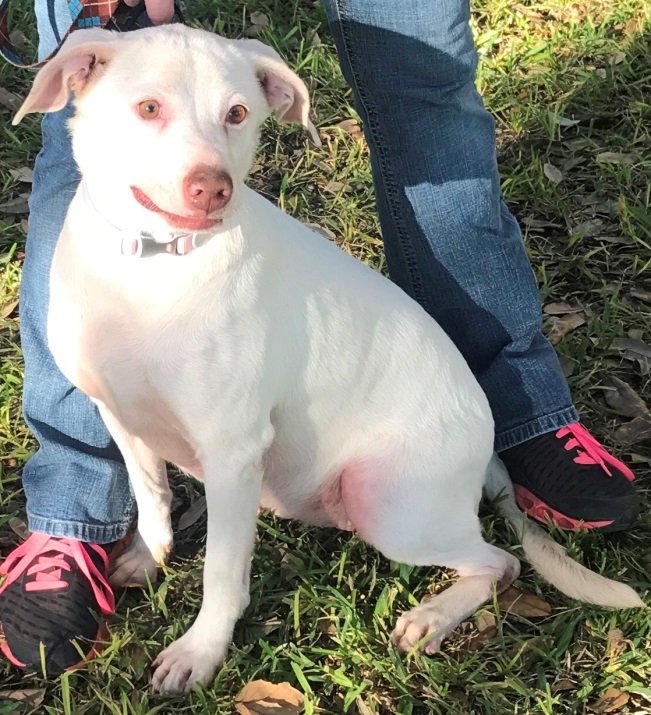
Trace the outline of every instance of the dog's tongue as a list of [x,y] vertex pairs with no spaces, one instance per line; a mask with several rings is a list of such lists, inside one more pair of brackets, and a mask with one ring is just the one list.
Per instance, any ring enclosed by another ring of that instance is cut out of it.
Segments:
[[172,227],[187,230],[204,230],[209,229],[219,223],[219,219],[204,217],[198,217],[182,216],[165,211],[159,207],[141,190],[133,185],[131,189],[133,196],[140,205],[149,210],[162,216]]

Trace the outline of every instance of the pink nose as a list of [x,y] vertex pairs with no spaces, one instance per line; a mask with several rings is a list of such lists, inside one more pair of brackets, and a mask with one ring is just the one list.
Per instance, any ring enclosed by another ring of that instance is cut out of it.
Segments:
[[192,209],[197,209],[208,214],[221,209],[227,205],[232,195],[233,185],[231,177],[224,171],[200,164],[188,174],[183,181],[183,192],[186,205]]

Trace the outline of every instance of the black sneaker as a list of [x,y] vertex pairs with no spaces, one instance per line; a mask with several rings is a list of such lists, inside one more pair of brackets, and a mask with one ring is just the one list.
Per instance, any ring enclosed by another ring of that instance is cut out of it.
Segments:
[[34,671],[42,671],[42,656],[49,675],[55,675],[81,664],[95,655],[102,630],[102,617],[114,612],[114,595],[107,581],[109,559],[105,547],[64,538],[57,538],[34,532],[23,544],[11,552],[0,568],[0,575],[5,577],[0,589],[0,622],[4,639],[0,649],[14,666]]
[[574,423],[555,432],[536,437],[499,454],[507,468],[515,487],[516,500],[521,508],[534,519],[544,523],[550,519],[564,530],[597,529],[605,531],[619,531],[627,529],[636,522],[640,509],[638,496],[632,484],[635,476],[629,468],[613,456],[579,423]]

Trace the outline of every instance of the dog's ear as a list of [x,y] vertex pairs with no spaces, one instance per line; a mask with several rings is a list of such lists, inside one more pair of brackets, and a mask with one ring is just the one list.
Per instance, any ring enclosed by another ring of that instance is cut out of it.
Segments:
[[310,103],[308,91],[304,82],[287,65],[274,49],[257,40],[238,40],[244,50],[252,55],[259,79],[269,105],[279,122],[300,123],[306,130],[311,139],[318,147],[322,144],[316,129],[309,118]]
[[56,112],[66,105],[71,91],[79,94],[98,70],[112,58],[115,52],[119,34],[96,28],[73,32],[64,43],[59,51],[37,74],[29,94],[15,116],[12,123],[17,125],[26,114],[34,112]]

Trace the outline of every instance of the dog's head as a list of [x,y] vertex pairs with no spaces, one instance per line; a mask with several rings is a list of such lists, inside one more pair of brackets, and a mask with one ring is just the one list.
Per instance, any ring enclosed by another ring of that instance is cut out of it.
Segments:
[[272,49],[255,40],[228,40],[205,31],[174,25],[120,34],[97,29],[73,33],[58,53],[36,76],[31,92],[16,115],[15,124],[29,112],[54,112],[64,107],[73,91],[77,113],[70,123],[74,155],[81,172],[95,195],[101,194],[104,205],[109,200],[117,210],[144,229],[176,228],[196,231],[209,230],[237,205],[238,193],[253,160],[260,125],[273,111],[279,121],[300,123],[319,140],[308,118],[309,102],[306,86]]

